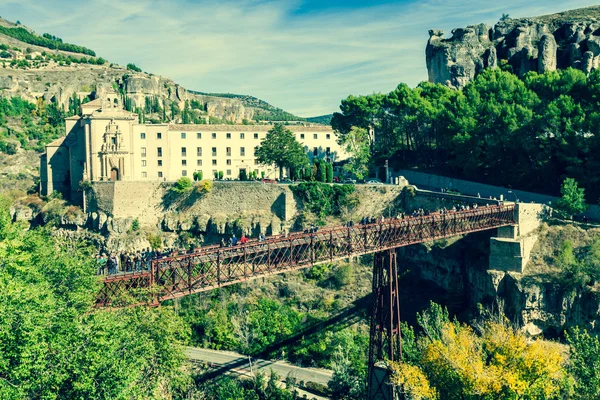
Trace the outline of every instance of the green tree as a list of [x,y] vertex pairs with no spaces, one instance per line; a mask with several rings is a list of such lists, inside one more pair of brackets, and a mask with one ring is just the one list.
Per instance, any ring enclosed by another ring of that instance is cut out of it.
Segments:
[[301,144],[296,139],[294,134],[282,124],[276,124],[267,134],[255,151],[255,157],[260,164],[267,165],[271,165],[275,164],[279,169],[280,178],[283,178],[283,168],[295,168],[299,169],[308,165],[308,159],[305,151]]
[[334,170],[333,165],[330,161],[326,166],[327,178],[327,183],[333,183],[334,175]]
[[567,331],[565,335],[570,351],[569,353],[570,357],[569,369],[575,378],[575,384],[574,399],[592,399],[600,397],[600,341],[596,335],[592,336],[585,330],[580,330],[577,326]]
[[317,165],[318,173],[318,181],[324,183],[327,181],[327,168],[326,163],[322,160],[320,161],[319,161]]
[[585,201],[585,188],[578,188],[578,183],[572,178],[565,178],[561,187],[561,192],[562,196],[557,200],[556,205],[558,209],[571,215],[580,213],[585,211],[587,208]]
[[344,165],[344,170],[353,175],[360,180],[364,179],[368,175],[371,158],[370,141],[369,136],[366,130],[362,128],[352,127],[346,136],[343,144],[348,154],[350,155],[350,159],[348,163]]
[[128,71],[129,70],[137,72],[142,72],[141,68],[137,67],[136,65],[132,63],[128,63],[126,67]]

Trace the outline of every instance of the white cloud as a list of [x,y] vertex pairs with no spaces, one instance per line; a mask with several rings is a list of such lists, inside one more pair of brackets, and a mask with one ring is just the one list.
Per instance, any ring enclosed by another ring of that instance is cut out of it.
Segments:
[[590,1],[570,0],[550,5],[544,0],[507,0],[503,3],[439,0],[391,4],[353,9],[324,10],[318,13],[292,14],[299,1],[219,0],[193,1],[91,0],[83,2],[68,0],[34,0],[0,1],[3,17],[20,21],[38,31],[55,34],[70,42],[90,47],[109,60],[123,64],[134,62],[147,71],[170,77],[191,90],[251,94],[296,114],[306,116],[335,112],[341,99],[350,94],[364,94],[393,89],[400,81],[414,85],[427,78],[424,50],[430,28],[441,28],[449,32],[453,28],[482,22],[493,24],[503,12],[516,16],[531,16],[591,5]]

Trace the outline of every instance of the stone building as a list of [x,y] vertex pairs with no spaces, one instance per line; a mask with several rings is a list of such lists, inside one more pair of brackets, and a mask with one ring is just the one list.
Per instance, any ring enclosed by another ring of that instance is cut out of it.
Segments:
[[[192,177],[194,172],[202,171],[204,178],[212,179],[219,170],[223,172],[224,179],[238,179],[241,173],[258,172],[259,177],[263,171],[267,178],[276,178],[275,166],[259,165],[254,156],[254,150],[273,125],[194,125],[172,124],[139,124],[137,114],[124,110],[118,94],[108,94],[103,98],[81,105],[81,116],[66,117],[66,136],[46,145],[46,153],[41,156],[40,175],[40,192],[45,195],[58,191],[75,203],[81,204],[83,200],[82,182],[114,181],[174,181],[183,176]],[[329,126],[290,126],[286,128],[291,130],[304,146],[310,158],[328,159],[333,162],[344,160],[346,155],[338,144],[334,133]]]

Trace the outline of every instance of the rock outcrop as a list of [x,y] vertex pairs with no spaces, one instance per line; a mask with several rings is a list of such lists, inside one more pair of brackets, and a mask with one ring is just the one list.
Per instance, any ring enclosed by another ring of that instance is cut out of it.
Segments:
[[460,88],[465,85],[484,69],[498,66],[510,70],[520,76],[530,71],[543,72],[574,67],[588,73],[600,66],[600,5],[537,18],[507,19],[499,22],[493,27],[482,24],[452,30],[452,38],[443,39],[443,30],[430,30],[430,37],[426,49],[427,68],[430,82],[441,83],[454,88]]

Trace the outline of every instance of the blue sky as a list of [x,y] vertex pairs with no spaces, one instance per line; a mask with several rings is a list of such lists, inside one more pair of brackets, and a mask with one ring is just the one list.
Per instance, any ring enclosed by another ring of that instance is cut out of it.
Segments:
[[132,61],[146,71],[169,77],[189,89],[208,92],[227,92],[253,95],[300,116],[314,116],[337,111],[341,99],[350,94],[365,94],[390,91],[401,81],[413,86],[427,78],[424,52],[429,28],[441,28],[448,34],[454,28],[483,22],[493,25],[504,12],[516,17],[534,16],[593,5],[592,1],[566,0],[559,2],[540,0],[469,1],[465,0],[378,1],[338,0],[270,0],[84,0],[0,0],[0,16],[12,21],[19,20],[40,34],[46,32],[62,37],[65,41],[89,47],[108,60],[123,65]]

